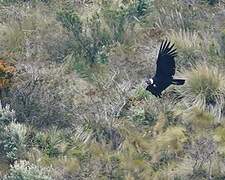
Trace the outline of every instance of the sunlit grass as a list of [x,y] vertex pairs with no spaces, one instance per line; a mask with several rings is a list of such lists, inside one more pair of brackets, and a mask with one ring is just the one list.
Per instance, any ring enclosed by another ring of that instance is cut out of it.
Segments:
[[153,142],[153,146],[152,146],[155,152],[159,152],[164,150],[168,151],[177,152],[181,151],[183,149],[183,145],[187,140],[187,136],[186,138],[185,132],[186,130],[182,127],[169,127],[165,132],[157,136],[157,137]]
[[61,46],[62,50],[56,49],[59,47],[54,47],[57,40],[61,38],[65,39],[66,36],[62,37],[62,27],[60,30],[60,26],[57,22],[54,14],[50,15],[46,13],[46,7],[42,6],[38,9],[31,7],[24,7],[19,8],[15,8],[14,13],[17,14],[16,17],[12,16],[7,10],[5,10],[8,14],[7,19],[2,22],[0,26],[0,48],[1,52],[5,53],[7,57],[17,59],[31,59],[35,56],[36,60],[39,59],[47,59],[54,54],[55,54],[54,58],[58,58],[59,53],[65,49]]
[[167,34],[169,40],[174,43],[178,53],[178,55],[176,59],[176,63],[179,70],[182,67],[189,67],[193,65],[191,64],[195,64],[198,62],[202,59],[202,49],[201,51],[203,41],[202,40],[196,31],[192,31],[180,29],[180,30],[177,31],[173,30],[169,31]]
[[192,32],[187,30],[187,31],[181,29],[178,31],[171,31],[168,35],[171,41],[175,43],[178,50],[179,49],[189,49],[196,50],[200,48],[201,40],[196,31]]
[[213,115],[209,112],[205,111],[201,109],[199,109],[196,107],[195,107],[191,109],[191,111],[185,113],[184,120],[190,122],[194,130],[195,129],[203,129],[204,127],[204,130],[207,128],[213,127],[211,126],[215,123],[215,119]]
[[3,46],[6,50],[13,51],[21,51],[23,48],[23,44],[25,41],[25,34],[20,28],[17,24],[12,25],[14,26],[7,25],[3,26],[0,27],[1,37],[1,46]]

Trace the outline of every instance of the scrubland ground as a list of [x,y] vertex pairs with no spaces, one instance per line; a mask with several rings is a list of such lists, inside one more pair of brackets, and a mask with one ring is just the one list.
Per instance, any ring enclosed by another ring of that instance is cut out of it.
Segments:
[[[211,179],[220,180],[225,179],[225,2],[220,0],[62,0],[0,0],[0,59],[15,64],[17,70],[12,79],[10,86],[1,94],[0,121],[0,177],[5,180],[95,179],[158,180],[194,180]],[[174,43],[178,51],[176,76],[187,78],[184,87],[172,86],[163,93],[162,99],[158,99],[143,89],[143,79],[154,74],[155,70],[155,62],[160,43],[163,39],[167,39]]]

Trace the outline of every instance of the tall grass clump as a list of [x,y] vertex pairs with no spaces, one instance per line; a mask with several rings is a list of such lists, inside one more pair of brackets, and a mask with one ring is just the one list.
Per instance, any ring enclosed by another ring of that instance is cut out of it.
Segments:
[[[187,31],[181,29],[178,31],[171,31],[170,35],[169,33],[170,39],[174,42],[175,42],[177,47],[185,49],[185,48],[189,48],[193,50],[195,49],[199,49],[200,48],[201,40],[197,33],[197,32],[194,31],[192,32],[188,30],[185,30]],[[182,38],[182,42],[181,40]]]
[[163,133],[157,136],[157,137],[153,142],[154,146],[153,148],[154,152],[159,152],[165,150],[166,150],[169,152],[177,152],[182,151],[184,143],[187,142],[187,138],[185,132],[186,130],[182,127],[174,127],[170,126],[172,127],[167,128],[167,130]]
[[185,71],[185,76],[187,79],[185,84],[180,90],[181,93],[184,98],[184,102],[187,103],[187,107],[192,107],[196,106],[202,109],[207,110],[217,109],[217,111],[221,113],[224,104],[225,92],[225,79],[223,74],[219,69],[218,67],[212,66],[205,64],[198,64],[198,65],[194,67],[189,71]]
[[37,133],[35,138],[34,139],[36,146],[46,155],[51,158],[54,157],[56,157],[63,153],[63,147],[65,146],[65,142],[64,141],[63,136],[60,131],[55,128],[52,128],[52,129],[47,132],[48,133],[42,132]]
[[198,1],[179,1],[173,0],[169,3],[168,4],[166,0],[162,0],[158,1],[155,1],[154,3],[156,11],[158,14],[158,20],[157,24],[162,30],[166,31],[169,29],[173,29],[177,31],[180,29],[189,30],[187,29],[194,30],[204,30],[205,28],[209,28],[210,22],[211,11],[209,11],[209,8],[205,8],[203,4]]
[[201,32],[186,30],[181,29],[178,31],[172,30],[167,33],[168,38],[173,42],[175,43],[175,45],[178,50],[178,56],[176,60],[178,68],[179,67],[183,67],[185,66],[190,68],[193,65],[195,65],[205,59],[209,62],[214,64],[218,64],[222,63],[222,62],[220,54],[220,47],[213,34],[209,32],[205,32],[205,31]]
[[176,62],[178,67],[185,67],[183,66],[189,67],[193,64],[195,64],[202,59],[201,56],[201,47],[202,41],[198,34],[194,31],[192,32],[188,30],[186,31],[181,29],[178,31],[172,31],[168,33],[168,36],[171,41],[175,43],[175,45],[179,52],[178,55]]

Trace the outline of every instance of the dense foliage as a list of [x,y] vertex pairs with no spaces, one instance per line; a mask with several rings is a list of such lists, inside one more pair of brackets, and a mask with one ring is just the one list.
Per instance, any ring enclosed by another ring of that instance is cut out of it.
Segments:
[[[24,1],[8,0],[0,0],[0,101],[0,179],[11,180],[91,179],[113,179],[180,180],[225,179],[225,22],[225,2],[221,0],[94,0],[28,0]],[[158,99],[144,89],[143,84],[144,78],[154,74],[156,56],[162,39],[168,39],[175,44],[178,52],[176,76],[187,78],[184,86],[172,86],[163,93],[162,99]]]

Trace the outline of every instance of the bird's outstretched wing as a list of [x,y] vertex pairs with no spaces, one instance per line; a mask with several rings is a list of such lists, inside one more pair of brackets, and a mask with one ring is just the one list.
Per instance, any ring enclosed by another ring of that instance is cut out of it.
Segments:
[[168,78],[172,77],[175,73],[175,62],[174,58],[176,57],[177,53],[175,48],[174,47],[174,43],[172,46],[170,42],[166,40],[162,42],[160,48],[157,61],[156,73],[155,76],[158,77],[163,77]]

